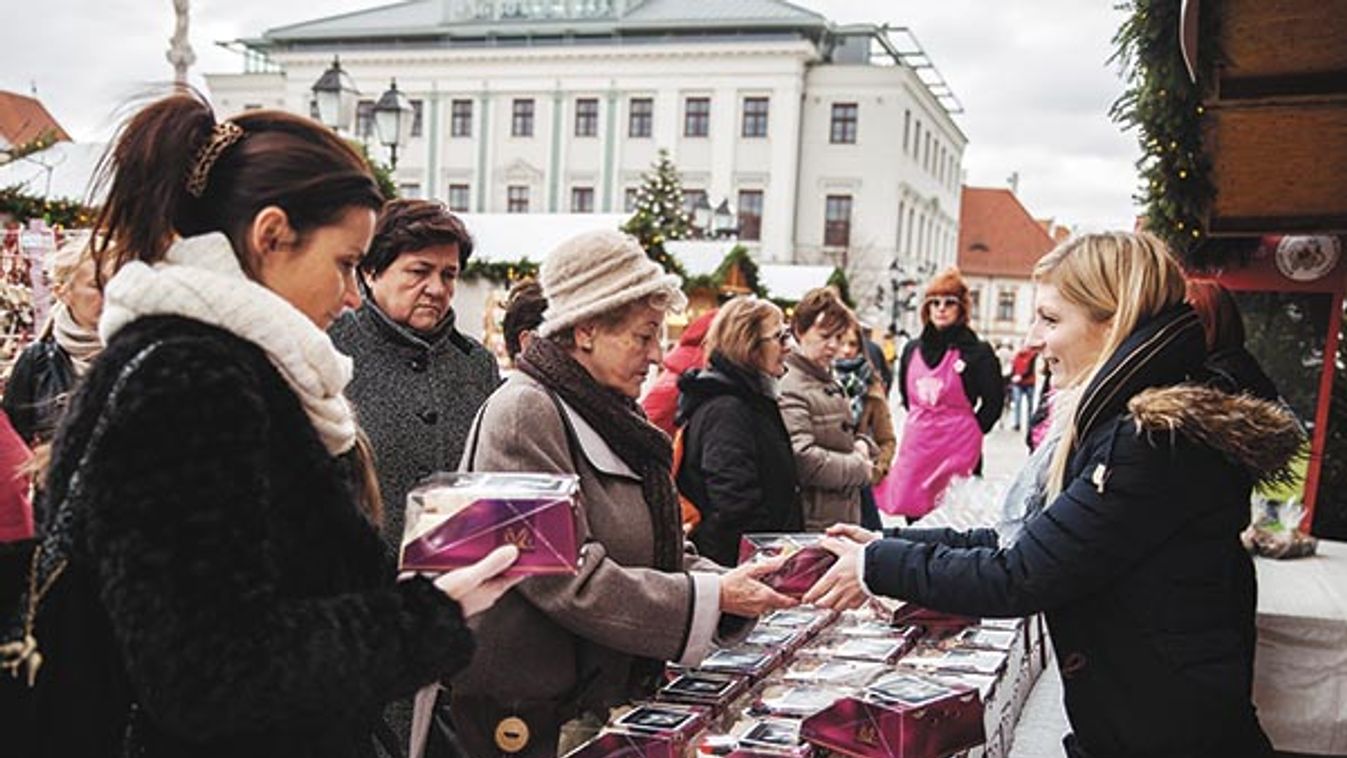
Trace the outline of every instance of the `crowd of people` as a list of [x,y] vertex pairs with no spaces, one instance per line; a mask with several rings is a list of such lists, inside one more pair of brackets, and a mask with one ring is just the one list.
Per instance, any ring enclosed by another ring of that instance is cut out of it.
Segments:
[[[668,661],[694,667],[715,647],[744,639],[759,615],[799,603],[761,581],[776,562],[736,565],[741,537],[752,532],[822,531],[838,562],[803,601],[845,610],[880,594],[967,616],[1047,615],[1065,680],[1069,756],[1270,756],[1250,699],[1255,582],[1239,540],[1253,484],[1278,476],[1300,444],[1300,430],[1246,351],[1220,296],[1189,284],[1162,244],[1145,234],[1086,234],[1063,243],[1038,263],[1036,324],[1009,371],[970,326],[970,289],[954,269],[926,283],[920,331],[890,363],[834,288],[813,289],[788,311],[754,296],[735,296],[687,326],[676,349],[663,353],[666,318],[687,306],[680,284],[619,231],[581,233],[547,254],[537,279],[511,288],[502,325],[512,365],[503,382],[494,357],[455,323],[454,284],[473,252],[471,231],[439,202],[383,199],[363,159],[331,131],[305,118],[260,109],[220,122],[202,99],[184,92],[145,106],[126,123],[102,168],[107,194],[91,239],[56,259],[57,306],[48,327],[22,357],[3,402],[0,507],[28,518],[0,518],[0,541],[29,547],[5,578],[0,713],[22,725],[0,736],[15,755],[558,756],[595,734],[612,708],[650,691]],[[503,546],[469,567],[434,576],[396,573],[407,491],[430,473],[453,470],[577,475],[581,561],[575,575],[503,578],[518,550]],[[952,480],[980,473],[983,437],[1001,420],[1009,392],[1016,428],[1035,427],[1037,453],[1017,480],[1029,494],[1014,533],[881,527],[881,512],[915,521],[931,512]],[[906,415],[896,431],[891,395]]]

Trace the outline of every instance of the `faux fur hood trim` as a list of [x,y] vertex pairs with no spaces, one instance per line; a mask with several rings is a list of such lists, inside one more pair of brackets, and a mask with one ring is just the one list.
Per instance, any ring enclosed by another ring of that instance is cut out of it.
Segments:
[[1230,394],[1207,386],[1184,384],[1142,391],[1128,402],[1128,408],[1141,433],[1177,433],[1218,452],[1247,471],[1259,484],[1286,483],[1293,480],[1292,464],[1303,454],[1304,432],[1297,418],[1281,404],[1260,399],[1248,394]]

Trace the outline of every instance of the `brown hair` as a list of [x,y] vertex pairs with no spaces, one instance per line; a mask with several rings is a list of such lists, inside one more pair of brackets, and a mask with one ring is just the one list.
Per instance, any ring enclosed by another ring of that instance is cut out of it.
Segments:
[[1207,350],[1211,353],[1242,347],[1245,341],[1245,332],[1238,306],[1231,292],[1219,283],[1208,280],[1188,280],[1186,284],[1186,300],[1194,309],[1202,322]]
[[775,335],[763,335],[763,328],[773,314],[783,318],[780,309],[769,301],[746,295],[733,298],[722,305],[710,325],[702,344],[703,350],[708,359],[714,352],[741,366],[758,369],[758,360],[764,339],[775,339]]
[[366,274],[377,277],[387,269],[401,254],[436,246],[455,244],[459,251],[459,270],[464,269],[473,250],[473,240],[462,221],[443,204],[437,201],[417,199],[396,199],[388,202],[381,210],[368,254],[362,260],[360,268]]
[[797,305],[792,317],[792,328],[797,338],[816,325],[828,331],[849,328],[857,320],[850,309],[842,300],[836,289],[831,287],[821,287],[808,291]]
[[541,286],[536,280],[530,278],[519,281],[510,288],[502,324],[503,335],[508,354],[513,361],[522,350],[520,336],[524,331],[535,330],[542,322],[543,314],[549,304],[543,294]]
[[[100,270],[113,270],[131,259],[152,263],[161,260],[175,237],[221,231],[228,237],[246,272],[251,270],[243,237],[257,213],[270,205],[281,208],[298,234],[333,223],[350,208],[380,209],[384,201],[364,159],[334,132],[309,119],[276,110],[251,110],[228,121],[243,130],[242,138],[222,151],[210,166],[199,198],[187,190],[188,175],[201,169],[197,154],[211,142],[217,123],[211,107],[197,91],[182,87],[173,94],[148,105],[133,115],[123,126],[98,165],[94,187],[107,189],[106,199],[93,226],[98,243],[93,248]],[[110,254],[114,265],[109,269],[103,265]]]
[[[245,271],[252,271],[244,239],[252,220],[263,209],[275,205],[286,213],[290,226],[300,235],[333,223],[352,207],[379,211],[384,200],[365,160],[338,135],[309,119],[275,110],[252,110],[227,121],[242,130],[242,137],[220,149],[216,117],[203,96],[189,88],[179,88],[171,95],[145,106],[126,121],[98,165],[94,187],[108,192],[94,225],[93,253],[100,274],[131,260],[153,263],[162,260],[174,238],[217,232],[226,234]],[[376,524],[381,511],[370,448],[361,441],[355,448],[354,484],[359,505]],[[188,190],[188,176],[205,180],[198,195]],[[214,154],[214,162],[201,160],[203,154]]]
[[953,296],[959,298],[959,314],[957,323],[966,324],[970,316],[971,308],[971,297],[969,289],[957,267],[951,267],[934,276],[926,287],[920,312],[920,318],[923,326],[930,324],[930,306],[924,299],[934,296]]

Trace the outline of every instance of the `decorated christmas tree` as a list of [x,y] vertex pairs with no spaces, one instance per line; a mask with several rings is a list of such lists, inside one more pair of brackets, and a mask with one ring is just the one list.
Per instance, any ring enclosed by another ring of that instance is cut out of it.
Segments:
[[682,265],[665,247],[665,241],[689,238],[692,228],[691,219],[685,210],[681,179],[666,150],[660,150],[658,158],[651,171],[644,176],[642,185],[637,191],[634,214],[623,227],[624,231],[637,238],[649,257],[659,263],[666,271],[687,278]]

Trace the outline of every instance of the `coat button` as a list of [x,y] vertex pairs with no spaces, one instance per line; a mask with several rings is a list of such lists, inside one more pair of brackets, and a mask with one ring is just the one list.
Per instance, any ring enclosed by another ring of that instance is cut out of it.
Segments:
[[417,413],[417,415],[425,424],[430,425],[437,423],[438,419],[438,413],[433,410],[425,410]]
[[415,372],[419,373],[427,371],[428,361],[424,356],[418,356],[408,360],[408,366]]

